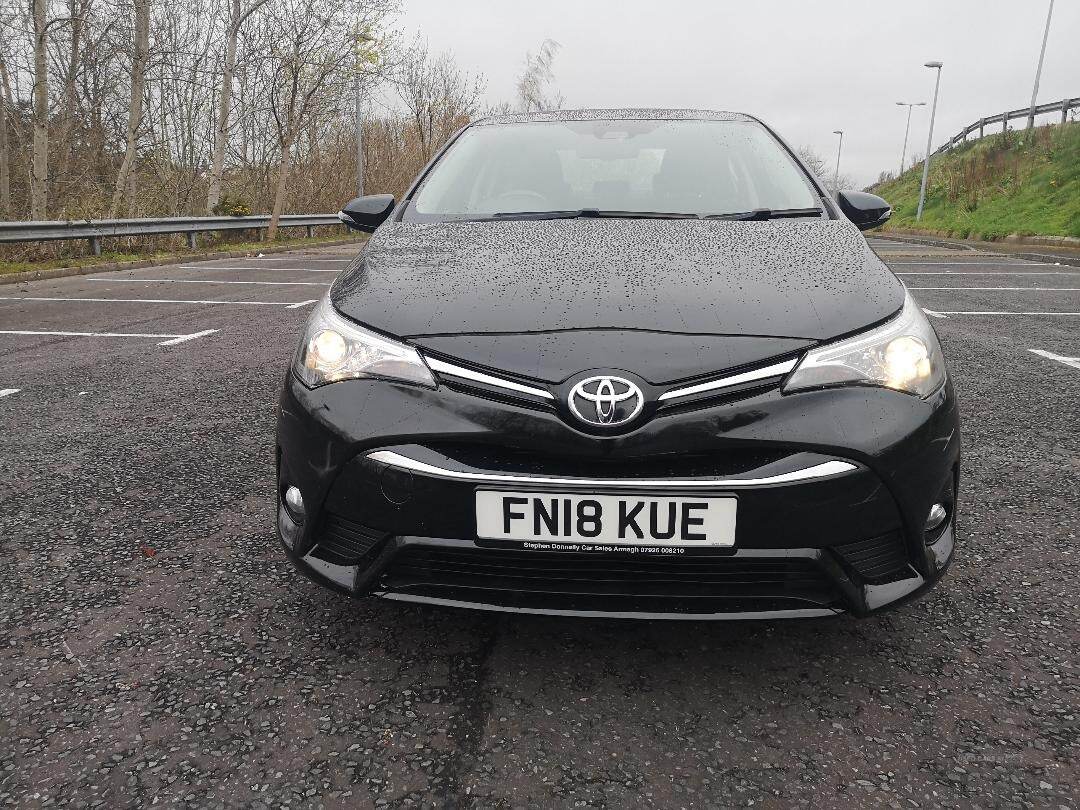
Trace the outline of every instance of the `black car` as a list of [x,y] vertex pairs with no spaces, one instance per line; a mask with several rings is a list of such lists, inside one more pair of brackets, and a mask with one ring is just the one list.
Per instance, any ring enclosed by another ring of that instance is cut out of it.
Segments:
[[283,388],[278,429],[278,530],[287,555],[307,576],[348,594],[492,610],[627,617],[703,618],[806,617],[848,612],[861,617],[919,594],[941,577],[953,554],[959,456],[958,410],[935,332],[902,284],[870,249],[859,230],[882,224],[891,212],[883,199],[854,191],[831,196],[788,146],[761,122],[741,114],[680,110],[607,110],[513,115],[476,121],[457,133],[398,202],[386,195],[357,198],[340,213],[346,225],[375,233],[312,314]]

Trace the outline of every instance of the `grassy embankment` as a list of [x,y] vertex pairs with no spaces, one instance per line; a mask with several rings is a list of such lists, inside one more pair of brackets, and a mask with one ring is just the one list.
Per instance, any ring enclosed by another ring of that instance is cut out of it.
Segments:
[[922,168],[921,162],[894,180],[881,184],[872,190],[893,204],[894,214],[885,229],[920,228],[953,237],[992,240],[1012,234],[1080,237],[1080,121],[1061,125],[1037,128],[1032,132],[1021,130],[989,136],[932,159],[924,216],[916,226],[915,218]]

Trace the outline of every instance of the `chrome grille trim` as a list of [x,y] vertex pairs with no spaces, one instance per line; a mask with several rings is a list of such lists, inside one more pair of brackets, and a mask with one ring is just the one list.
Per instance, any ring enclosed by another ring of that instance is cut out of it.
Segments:
[[813,618],[832,617],[845,613],[842,608],[811,608],[762,611],[687,613],[661,613],[642,611],[563,610],[558,608],[510,607],[487,603],[441,598],[376,589],[373,593],[377,597],[389,600],[449,607],[479,609],[484,611],[557,616],[573,616],[579,618],[617,618],[651,620],[661,619],[690,621],[711,620],[750,620],[788,618]]
[[798,470],[760,478],[697,478],[633,479],[567,478],[498,473],[472,472],[448,469],[407,457],[393,451],[385,450],[368,453],[367,458],[398,468],[448,479],[476,482],[623,488],[739,488],[805,481],[830,477],[858,469],[855,464],[838,460],[831,460]]
[[458,366],[433,358],[424,356],[424,359],[430,369],[439,373],[454,377],[483,383],[492,386],[551,400],[555,400],[553,394],[546,390],[525,385],[501,378],[478,372],[468,368]]
[[666,392],[657,397],[660,402],[707,392],[721,390],[725,388],[757,380],[784,375],[793,370],[798,363],[798,358],[727,377],[683,388],[675,389]]

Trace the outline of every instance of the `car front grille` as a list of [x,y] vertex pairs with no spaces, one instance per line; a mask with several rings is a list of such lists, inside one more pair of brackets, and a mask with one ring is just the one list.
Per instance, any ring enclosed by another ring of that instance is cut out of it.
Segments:
[[422,445],[423,450],[431,451],[473,469],[508,474],[606,478],[662,478],[717,477],[750,474],[761,468],[790,458],[798,452],[787,448],[756,448],[732,447],[717,452],[651,454],[640,456],[611,456],[599,453],[550,452],[535,447],[519,448],[501,445],[460,442],[432,442]]
[[324,515],[316,537],[316,545],[312,552],[315,557],[336,565],[355,565],[361,560],[387,537],[387,533],[372,529],[357,522],[328,511]]
[[742,558],[735,556],[693,556],[627,555],[617,552],[523,551],[515,549],[414,546],[401,549],[381,578],[381,589],[402,594],[510,607],[612,612],[721,613],[820,608],[835,605],[840,599],[833,586],[812,559],[796,557]]

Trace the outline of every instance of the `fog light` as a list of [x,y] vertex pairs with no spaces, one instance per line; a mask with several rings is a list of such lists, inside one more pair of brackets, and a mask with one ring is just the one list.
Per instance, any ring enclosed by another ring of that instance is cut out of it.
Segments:
[[302,494],[298,488],[294,486],[289,486],[285,493],[284,502],[286,507],[291,517],[298,523],[303,523],[306,516]]
[[302,527],[294,521],[287,508],[283,505],[279,507],[278,518],[278,526],[282,541],[287,548],[291,550],[295,548],[296,543],[300,538],[303,532]]
[[942,525],[947,518],[948,514],[944,505],[940,503],[936,503],[931,507],[926,521],[925,528],[925,532],[932,532]]

